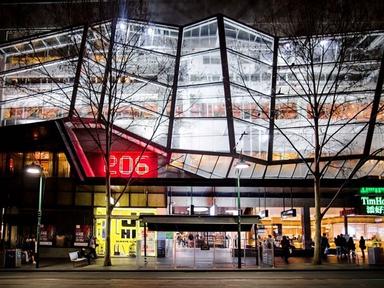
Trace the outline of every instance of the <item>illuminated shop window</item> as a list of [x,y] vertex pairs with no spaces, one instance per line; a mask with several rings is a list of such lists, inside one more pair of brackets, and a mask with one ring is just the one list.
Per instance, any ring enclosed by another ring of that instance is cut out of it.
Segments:
[[30,153],[25,153],[25,165],[29,165],[33,163],[36,163],[40,165],[43,169],[45,176],[52,176],[53,162],[53,153],[49,152],[32,152]]
[[58,161],[58,177],[70,177],[70,165],[68,161],[67,160],[65,153],[58,153],[57,157]]

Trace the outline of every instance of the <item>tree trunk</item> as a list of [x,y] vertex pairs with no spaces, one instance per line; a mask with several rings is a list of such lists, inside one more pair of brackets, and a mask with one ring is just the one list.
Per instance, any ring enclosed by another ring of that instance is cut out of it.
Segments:
[[320,177],[317,175],[315,175],[314,184],[314,189],[315,211],[315,240],[314,238],[315,247],[313,260],[313,264],[318,265],[320,265],[322,260],[321,249],[321,220],[322,220],[320,207],[321,209],[320,198]]
[[111,197],[110,173],[109,166],[109,162],[107,162],[106,167],[106,206],[105,227],[105,251],[104,262],[104,266],[112,266],[111,259],[111,241],[110,237],[111,223],[111,219],[112,209],[110,201]]

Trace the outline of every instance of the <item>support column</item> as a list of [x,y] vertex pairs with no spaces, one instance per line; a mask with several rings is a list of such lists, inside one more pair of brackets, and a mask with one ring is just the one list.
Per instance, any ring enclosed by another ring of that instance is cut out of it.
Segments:
[[301,208],[301,216],[302,232],[304,248],[306,250],[310,250],[311,248],[311,231],[310,212],[310,207],[308,206],[303,206],[305,207]]
[[348,235],[348,216],[345,210],[345,209],[344,207],[344,211],[343,215],[344,213],[343,219],[344,217],[344,234],[347,235]]

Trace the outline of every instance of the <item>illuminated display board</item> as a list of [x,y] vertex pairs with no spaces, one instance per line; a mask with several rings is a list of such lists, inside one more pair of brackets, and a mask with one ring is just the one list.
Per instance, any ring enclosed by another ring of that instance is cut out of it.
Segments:
[[360,190],[360,197],[362,206],[366,208],[366,213],[369,214],[384,215],[384,187],[361,187]]
[[[144,229],[138,218],[141,214],[150,215],[156,215],[158,210],[151,208],[115,208],[112,213],[110,239],[110,248],[113,256],[124,256],[137,257],[139,251],[138,247],[140,247],[141,252],[141,256],[144,256]],[[105,208],[99,207],[94,209],[96,219],[95,234],[98,246],[96,248],[97,255],[104,255],[105,249],[105,240],[106,236],[105,225]],[[157,232],[153,231],[147,231],[147,237],[146,241],[147,247],[147,256],[157,256]],[[136,247],[138,243],[140,246]]]
[[[112,151],[110,157],[109,166],[110,164],[110,171],[111,177],[122,178],[126,178],[130,177],[137,178],[154,178],[158,176],[158,157],[156,153],[151,152],[147,152],[141,153],[141,151]],[[101,177],[105,176],[106,167],[105,166],[103,157],[99,154],[91,154],[87,157],[91,166],[95,177]]]

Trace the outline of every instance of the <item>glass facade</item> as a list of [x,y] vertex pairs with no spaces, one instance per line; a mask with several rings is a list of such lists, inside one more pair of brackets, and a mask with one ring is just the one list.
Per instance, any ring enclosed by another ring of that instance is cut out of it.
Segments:
[[[178,27],[120,19],[115,22],[98,23],[87,28],[79,27],[18,40],[0,46],[0,106],[2,125],[29,123],[72,116],[97,120],[100,113],[118,127],[153,143],[172,154],[171,165],[206,178],[236,177],[234,167],[237,158],[244,156],[252,166],[240,176],[246,178],[305,178],[310,172],[301,159],[314,157],[314,145],[317,132],[321,143],[321,157],[335,157],[325,170],[323,178],[342,178],[348,176],[366,148],[370,148],[371,153],[382,147],[384,131],[383,124],[383,101],[374,96],[383,89],[377,87],[384,44],[384,32],[351,33],[343,35],[283,38],[272,36],[222,16],[218,16],[183,27]],[[382,174],[379,170],[382,160],[369,160],[354,177]]]

